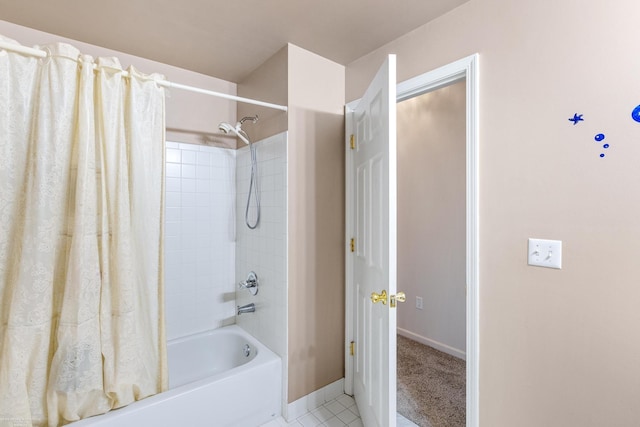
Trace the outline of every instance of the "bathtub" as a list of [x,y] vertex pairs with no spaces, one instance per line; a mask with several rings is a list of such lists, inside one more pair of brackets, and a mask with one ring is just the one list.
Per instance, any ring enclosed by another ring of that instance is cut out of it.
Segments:
[[233,325],[174,340],[168,341],[169,390],[105,414],[72,423],[73,427],[95,426],[100,427],[226,427],[256,427],[278,417],[281,413],[282,379],[281,359],[240,327]]

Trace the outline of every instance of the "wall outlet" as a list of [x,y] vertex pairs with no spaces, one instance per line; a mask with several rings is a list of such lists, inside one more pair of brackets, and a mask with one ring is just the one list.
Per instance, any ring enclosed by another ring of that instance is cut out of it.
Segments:
[[416,308],[422,310],[423,308],[423,298],[421,297],[416,297]]

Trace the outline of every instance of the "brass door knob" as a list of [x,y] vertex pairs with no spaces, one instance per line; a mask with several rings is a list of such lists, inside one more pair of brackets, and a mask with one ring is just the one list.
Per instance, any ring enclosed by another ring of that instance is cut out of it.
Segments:
[[384,290],[379,294],[375,292],[372,292],[371,297],[371,299],[374,304],[380,302],[384,305],[388,304],[387,303],[387,294],[386,290]]
[[406,296],[404,292],[397,292],[397,294],[390,297],[390,306],[392,307],[396,307],[396,302],[405,302],[406,300]]

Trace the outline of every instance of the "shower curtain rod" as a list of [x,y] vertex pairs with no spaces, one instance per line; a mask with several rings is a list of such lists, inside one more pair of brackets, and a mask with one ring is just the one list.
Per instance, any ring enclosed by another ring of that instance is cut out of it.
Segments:
[[[235,101],[276,109],[287,112],[288,108],[285,106],[237,96],[186,85],[172,82],[165,80],[154,80],[158,85],[169,88],[173,88],[218,97]],[[41,58],[46,58],[50,55],[47,51],[39,49],[22,46],[0,40],[0,49],[9,50]],[[123,70],[122,75],[125,77],[129,77],[129,73]],[[93,69],[97,69],[96,64]]]

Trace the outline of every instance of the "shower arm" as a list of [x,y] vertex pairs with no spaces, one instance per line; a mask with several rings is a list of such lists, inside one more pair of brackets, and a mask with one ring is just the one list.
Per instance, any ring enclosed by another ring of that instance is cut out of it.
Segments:
[[259,119],[258,115],[254,115],[256,116],[247,116],[242,118],[239,122],[240,125],[242,125],[245,121],[250,120],[255,124],[258,120]]

